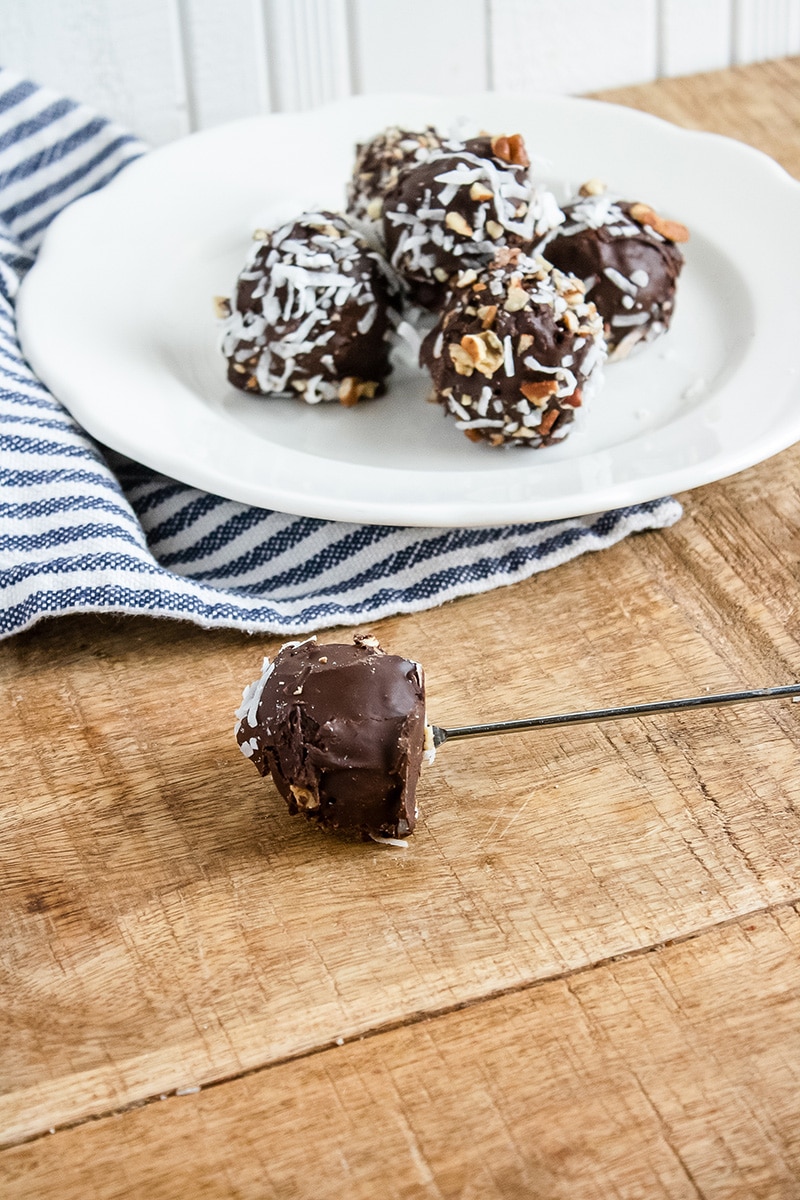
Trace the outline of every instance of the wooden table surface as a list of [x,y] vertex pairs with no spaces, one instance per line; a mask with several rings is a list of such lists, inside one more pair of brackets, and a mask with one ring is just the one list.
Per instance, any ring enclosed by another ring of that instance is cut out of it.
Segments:
[[[341,843],[288,816],[282,801],[232,743],[233,708],[277,640],[145,619],[82,617],[49,622],[0,646],[2,925],[0,936],[0,1194],[5,1197],[298,1197],[577,1198],[800,1197],[800,706],[782,702],[446,745],[422,780],[423,819],[408,851]],[[500,591],[375,625],[383,645],[426,663],[432,717],[441,724],[790,682],[799,677],[800,445],[732,479],[683,495],[683,520]],[[606,93],[607,98],[756,144],[800,177],[800,59]],[[746,270],[757,265],[758,229],[742,231]]]

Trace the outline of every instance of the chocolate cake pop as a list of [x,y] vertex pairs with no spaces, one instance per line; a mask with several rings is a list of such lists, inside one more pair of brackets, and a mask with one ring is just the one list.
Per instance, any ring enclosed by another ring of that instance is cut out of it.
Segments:
[[310,404],[335,399],[348,406],[383,393],[390,368],[389,352],[398,292],[387,265],[343,216],[325,211],[306,213],[269,234],[259,230],[248,262],[238,278],[234,298],[227,305],[221,346],[228,361],[228,379],[234,386],[257,395],[294,394]]
[[302,812],[323,827],[394,845],[405,845],[404,836],[413,833],[417,818],[416,787],[423,762],[433,762],[436,747],[453,740],[567,726],[786,697],[800,697],[800,684],[630,705],[445,728],[427,723],[423,670],[419,663],[384,653],[374,638],[359,634],[353,644],[318,645],[315,638],[286,644],[272,662],[265,658],[261,677],[244,689],[234,733],[243,755],[253,761],[262,777],[270,774],[292,813]]
[[374,637],[357,636],[353,644],[318,645],[315,639],[286,644],[272,662],[266,660],[261,678],[246,688],[237,715],[236,738],[244,755],[252,760],[262,775],[270,774],[292,813],[300,812],[323,827],[354,833],[379,840],[400,839],[413,832],[417,817],[415,793],[423,758],[432,759],[434,752],[430,727],[426,723],[424,677],[419,663],[383,652]]
[[565,438],[574,418],[600,380],[606,353],[601,320],[593,304],[587,301],[581,281],[563,273],[542,258],[525,258],[517,250],[501,250],[495,262],[466,286],[454,288],[442,317],[421,345],[420,362],[430,370],[437,399],[469,439],[493,445],[546,446]]
[[638,344],[652,341],[668,329],[673,314],[677,279],[683,265],[683,256],[676,243],[688,241],[688,231],[680,223],[662,218],[645,204],[626,201],[613,196],[597,180],[584,184],[579,197],[564,206],[565,223],[540,243],[540,251],[561,270],[575,274],[584,281],[587,297],[593,300],[603,319],[611,359],[622,359]]
[[396,184],[400,171],[406,167],[424,162],[432,150],[441,148],[442,138],[431,125],[418,132],[404,130],[397,126],[391,126],[368,141],[357,146],[355,166],[347,188],[347,212],[355,218],[365,221],[380,221],[382,214],[384,195]]
[[481,136],[462,143],[446,143],[441,149],[431,151],[424,163],[400,171],[396,185],[386,194],[383,207],[383,232],[390,263],[406,283],[411,300],[427,308],[438,309],[450,288],[492,260],[500,246],[529,249],[564,219],[552,194],[533,185],[528,176],[529,161],[521,135],[506,137]]

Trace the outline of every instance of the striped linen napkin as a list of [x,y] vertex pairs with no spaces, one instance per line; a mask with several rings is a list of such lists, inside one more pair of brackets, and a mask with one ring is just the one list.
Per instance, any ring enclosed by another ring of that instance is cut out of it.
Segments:
[[104,186],[145,148],[125,131],[85,107],[0,70],[0,638],[24,630],[42,618],[76,612],[143,613],[191,620],[205,627],[221,626],[294,635],[337,624],[357,624],[404,612],[420,611],[451,599],[519,581],[590,551],[608,547],[632,532],[669,526],[681,516],[681,506],[671,497],[584,518],[481,529],[407,528],[361,525],[306,518],[248,506],[202,492],[140,466],[95,443],[30,371],[16,337],[14,297],[52,220],[74,199]]

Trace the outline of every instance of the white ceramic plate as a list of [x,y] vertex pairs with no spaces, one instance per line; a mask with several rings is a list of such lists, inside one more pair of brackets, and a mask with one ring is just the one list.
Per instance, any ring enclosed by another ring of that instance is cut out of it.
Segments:
[[[771,160],[748,147],[713,135],[687,132],[633,110],[578,99],[488,95],[444,99],[401,96],[356,98],[313,113],[253,118],[191,136],[131,164],[108,188],[76,203],[57,219],[21,292],[19,315],[23,347],[35,369],[85,428],[102,442],[170,476],[233,499],[303,515],[376,523],[450,526],[502,524],[573,516],[634,503],[711,482],[758,462],[800,439],[797,266],[800,261],[800,186]],[[597,175],[617,190],[689,225],[691,232],[672,331],[628,362],[607,367],[604,392],[561,447],[497,450],[468,442],[436,405],[425,404],[426,377],[409,365],[396,369],[386,398],[352,408],[248,397],[227,385],[210,298],[230,294],[255,227],[273,224],[311,206],[341,207],[355,142],[394,122],[413,128],[428,122],[447,128],[464,115],[486,128],[524,133],[539,177],[559,184],[559,192]]]

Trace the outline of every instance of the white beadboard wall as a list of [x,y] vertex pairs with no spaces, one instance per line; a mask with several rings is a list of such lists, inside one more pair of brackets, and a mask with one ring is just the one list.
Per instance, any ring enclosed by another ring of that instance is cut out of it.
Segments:
[[0,63],[89,104],[127,126],[151,144],[161,144],[194,130],[255,113],[307,109],[347,94],[404,91],[443,93],[490,89],[528,89],[578,93],[800,53],[800,0],[595,0],[579,6],[563,0],[0,0]]

